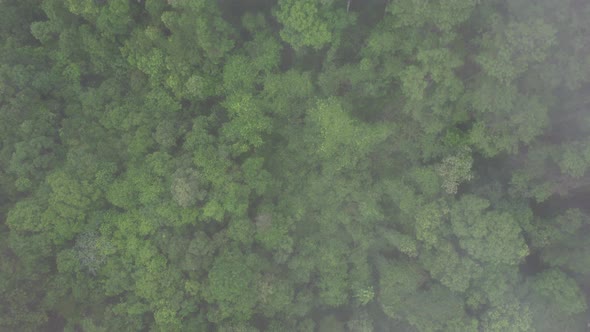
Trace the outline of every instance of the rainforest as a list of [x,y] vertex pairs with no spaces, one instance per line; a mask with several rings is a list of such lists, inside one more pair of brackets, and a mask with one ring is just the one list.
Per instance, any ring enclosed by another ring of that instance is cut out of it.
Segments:
[[586,332],[590,327],[590,1],[579,0],[0,0],[0,331],[122,332],[126,331],[317,332],[521,332]]

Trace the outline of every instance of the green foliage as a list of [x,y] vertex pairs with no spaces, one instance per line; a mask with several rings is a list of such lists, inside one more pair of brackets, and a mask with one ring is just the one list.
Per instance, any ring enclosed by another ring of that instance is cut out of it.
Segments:
[[437,280],[443,285],[456,292],[465,292],[469,287],[473,280],[479,278],[483,272],[482,266],[469,257],[462,257],[453,246],[451,242],[446,241],[437,245],[435,249],[423,253],[420,257],[421,264],[428,269],[433,279]]
[[85,267],[91,274],[96,274],[97,270],[105,263],[107,256],[112,249],[112,245],[107,240],[100,236],[95,232],[86,232],[88,233],[83,233],[78,236],[74,249],[81,266]]
[[228,141],[232,143],[232,148],[238,153],[242,153],[247,151],[251,148],[257,148],[262,146],[264,142],[263,135],[271,130],[271,124],[270,119],[263,114],[250,95],[232,95],[226,102],[226,106],[229,112],[231,120],[223,126],[223,132]]
[[482,66],[486,73],[504,83],[510,82],[527,70],[530,64],[541,62],[546,58],[547,50],[555,44],[555,29],[540,19],[536,19],[530,22],[522,23],[510,23],[506,26],[498,19],[493,21],[492,29],[498,29],[491,33],[484,34],[482,43],[488,50],[477,57],[478,63]]
[[324,9],[322,3],[316,0],[293,1],[291,0],[279,0],[279,8],[276,13],[277,20],[283,24],[284,26],[280,33],[282,38],[296,49],[306,46],[319,49],[332,40],[332,28],[330,20],[329,12]]
[[587,328],[590,251],[588,195],[590,188],[590,124],[588,90],[590,82],[590,4],[583,1],[367,0],[212,1],[208,0],[0,0],[0,330],[5,331],[528,331],[582,331]]
[[458,189],[458,185],[462,182],[471,180],[473,177],[471,170],[473,160],[469,154],[468,150],[456,156],[447,157],[443,159],[441,164],[436,167],[437,172],[442,178],[442,186],[445,191],[450,194],[456,194]]
[[533,329],[532,324],[532,317],[527,305],[524,306],[517,303],[507,303],[499,307],[494,307],[486,312],[482,320],[482,328],[487,331],[512,331],[516,332],[523,331],[530,331]]
[[380,271],[379,286],[380,292],[379,297],[384,313],[393,318],[402,318],[404,314],[404,304],[408,297],[412,295],[424,281],[424,277],[423,272],[418,267],[405,262],[384,262],[380,266]]
[[247,258],[234,250],[232,251],[227,251],[217,258],[214,263],[208,274],[209,284],[206,292],[208,300],[217,305],[217,310],[215,313],[215,319],[220,320],[231,317],[240,321],[248,320],[253,313],[254,306],[257,302],[256,289],[254,286],[255,280],[255,275],[248,263]]
[[575,330],[579,330],[583,328],[584,320],[582,313],[588,308],[585,299],[582,295],[576,282],[559,270],[552,269],[535,276],[531,282],[530,289],[527,299],[530,304],[533,317],[533,325],[536,330],[541,331],[549,331],[558,329]]
[[319,322],[318,327],[318,332],[339,331],[345,331],[345,329],[343,323],[333,316],[326,316]]
[[179,169],[172,175],[172,180],[171,191],[173,200],[181,207],[189,207],[194,205],[198,202],[204,200],[206,196],[206,191],[200,187],[203,187],[199,182],[199,174],[193,169]]
[[461,247],[469,253],[473,258],[494,264],[518,264],[528,255],[529,250],[522,236],[520,227],[514,217],[509,212],[499,211],[486,211],[490,205],[488,201],[474,196],[468,195],[462,197],[454,206],[451,212],[451,222],[454,234],[458,237]]
[[559,162],[559,166],[562,172],[575,178],[580,178],[585,174],[588,167],[590,163],[590,145],[586,142],[575,142],[567,146],[564,150]]
[[464,304],[460,297],[457,296],[447,289],[438,285],[434,285],[427,291],[420,291],[414,296],[408,298],[405,304],[407,313],[406,316],[407,321],[419,331],[435,331],[439,330],[448,331],[477,331],[478,324],[476,320],[467,316],[464,310]]
[[536,277],[533,282],[532,287],[535,291],[535,295],[539,295],[549,301],[563,312],[568,315],[580,313],[586,310],[586,304],[584,298],[582,297],[574,280],[567,277],[564,273],[557,270],[549,270]]
[[469,0],[435,1],[430,4],[417,0],[406,0],[393,3],[387,7],[387,11],[391,13],[396,19],[395,24],[402,27],[409,26],[420,26],[432,24],[442,31],[448,31],[457,25],[463,22],[469,18],[472,10],[473,10],[477,1]]
[[309,119],[315,126],[319,132],[318,143],[317,147],[320,159],[332,159],[334,163],[333,171],[338,171],[344,168],[354,166],[362,157],[367,155],[373,146],[387,137],[388,131],[386,127],[369,127],[351,118],[345,111],[341,103],[335,98],[318,101],[316,107],[308,112]]
[[372,320],[367,313],[363,311],[363,312],[358,313],[354,316],[346,323],[346,327],[352,332],[370,332],[374,331],[374,324]]

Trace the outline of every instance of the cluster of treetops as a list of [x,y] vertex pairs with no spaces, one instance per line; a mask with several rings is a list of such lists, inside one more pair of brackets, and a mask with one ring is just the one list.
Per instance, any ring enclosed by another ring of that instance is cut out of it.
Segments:
[[590,293],[590,2],[581,0],[1,0],[0,7],[0,331],[210,331],[241,332],[498,331],[587,331]]

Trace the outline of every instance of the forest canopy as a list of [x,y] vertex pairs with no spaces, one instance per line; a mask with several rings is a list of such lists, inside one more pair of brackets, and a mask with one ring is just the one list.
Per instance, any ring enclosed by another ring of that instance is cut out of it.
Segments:
[[350,332],[391,331],[560,331],[585,332],[590,324],[590,2],[581,0],[0,0],[0,331],[222,331],[231,332],[282,331]]

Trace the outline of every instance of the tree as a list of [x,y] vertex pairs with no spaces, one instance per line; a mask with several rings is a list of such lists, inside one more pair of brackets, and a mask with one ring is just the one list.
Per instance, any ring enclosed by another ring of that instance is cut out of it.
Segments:
[[527,305],[523,306],[516,302],[504,304],[498,307],[494,307],[486,312],[482,320],[482,326],[485,330],[490,331],[530,331],[532,328],[532,317]]
[[528,303],[530,303],[533,320],[533,327],[539,331],[550,331],[563,328],[571,330],[580,330],[584,328],[585,318],[581,314],[588,308],[585,299],[583,298],[576,282],[559,270],[552,269],[541,273],[532,278],[529,292],[526,297]]
[[495,17],[492,22],[491,31],[484,35],[482,42],[485,51],[481,54],[477,56],[476,60],[483,68],[486,73],[504,83],[509,83],[528,69],[529,64],[537,62],[541,62],[546,58],[548,49],[555,44],[555,30],[551,25],[547,24],[540,19],[536,19],[525,23],[510,23],[504,27],[500,17]]
[[473,162],[472,158],[469,155],[469,150],[464,151],[466,152],[461,153],[457,156],[453,156],[445,158],[440,165],[436,168],[437,172],[443,179],[443,189],[450,194],[457,194],[458,186],[461,182],[470,180],[474,177],[471,172],[471,166]]
[[217,307],[211,313],[210,319],[219,322],[224,319],[231,318],[241,321],[247,321],[251,316],[257,301],[255,284],[256,276],[255,271],[251,268],[254,257],[247,257],[235,249],[227,251],[217,258],[208,274],[209,282],[206,291],[206,300]]
[[576,0],[489,0],[338,0],[218,1],[196,0],[0,0],[0,330],[129,331],[583,331],[587,325],[590,270],[587,194],[590,187],[590,126],[588,88],[590,81],[590,3]]
[[522,230],[515,219],[509,212],[501,211],[486,211],[490,205],[489,201],[470,195],[465,195],[456,203],[451,212],[451,222],[454,234],[458,237],[460,246],[465,250],[475,259],[494,264],[518,264],[528,255],[529,250],[521,234]]
[[306,0],[302,1],[284,0],[280,0],[278,4],[278,8],[274,14],[279,22],[283,24],[283,28],[280,32],[281,38],[295,49],[299,49],[303,47],[310,47],[314,49],[320,49],[334,40],[333,35],[338,33],[338,30],[343,28],[352,21],[347,17],[344,8],[333,8],[332,1]]
[[205,200],[206,192],[202,187],[204,186],[199,181],[199,174],[193,169],[178,169],[173,176],[171,188],[172,196],[175,202],[182,207],[194,206],[197,202]]
[[325,159],[332,160],[332,165],[327,166],[325,171],[334,172],[347,167],[353,167],[359,161],[362,156],[367,155],[372,147],[386,138],[389,133],[387,127],[371,127],[355,120],[348,115],[340,102],[336,98],[331,98],[327,100],[319,100],[315,108],[308,111],[309,120],[319,136],[316,142],[320,158]]

